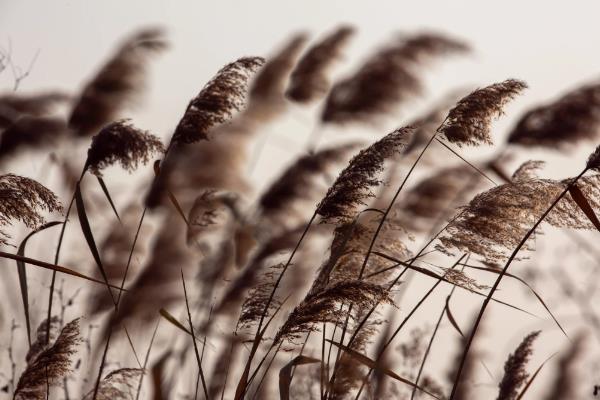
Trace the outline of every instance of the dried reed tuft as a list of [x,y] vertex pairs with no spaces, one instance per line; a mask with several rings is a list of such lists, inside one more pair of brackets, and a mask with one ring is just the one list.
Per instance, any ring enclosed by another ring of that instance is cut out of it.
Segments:
[[[508,252],[512,251],[567,184],[569,180],[560,181],[530,177],[531,169],[540,165],[528,163],[517,174],[518,179],[513,182],[495,187],[474,197],[467,206],[462,207],[460,215],[450,223],[445,233],[440,238],[441,243],[440,250],[447,252],[451,247],[481,255],[489,262],[505,261]],[[569,195],[564,197],[554,208],[544,221],[553,226],[575,229],[594,229],[593,225]],[[600,207],[599,174],[579,179],[578,186],[594,209]],[[531,250],[531,239],[522,247],[526,250]]]
[[492,144],[490,133],[492,120],[503,114],[504,106],[528,86],[524,82],[512,79],[507,80],[476,90],[459,101],[455,107],[450,110],[446,120],[438,130],[447,140],[460,146],[465,145],[475,146],[482,144]]
[[79,336],[79,320],[75,319],[64,326],[60,334],[57,338],[53,345],[42,351],[34,357],[29,360],[26,367],[19,380],[13,397],[18,400],[32,399],[36,399],[42,400],[46,398],[47,385],[54,386],[59,384],[71,371],[71,356],[76,353],[76,347],[81,340]]
[[425,33],[419,35],[403,38],[383,48],[366,61],[354,75],[334,84],[328,96],[321,118],[323,122],[329,123],[368,122],[385,114],[393,112],[397,105],[422,92],[422,86],[418,72],[419,66],[434,58],[454,53],[463,53],[469,49],[463,42],[437,34]]
[[325,96],[331,85],[328,75],[332,66],[342,55],[342,51],[353,34],[355,30],[349,26],[341,26],[315,45],[310,48],[301,58],[291,74],[291,78],[289,86],[286,92],[286,96],[291,100],[302,103],[308,103]]
[[245,106],[248,83],[251,76],[265,63],[261,57],[245,57],[226,65],[218,72],[190,102],[182,118],[179,122],[172,137],[172,142],[176,144],[188,144],[203,140],[207,140],[209,131],[221,124],[231,119],[233,115]]
[[553,102],[533,108],[522,116],[510,133],[508,139],[509,143],[525,146],[541,146],[550,148],[563,147],[571,147],[577,142],[596,139],[600,130],[600,84],[596,83],[576,88]]
[[387,289],[379,285],[359,280],[349,280],[335,283],[318,293],[308,296],[294,309],[285,322],[280,328],[275,338],[275,342],[285,339],[290,340],[297,340],[305,333],[316,330],[315,324],[324,323],[341,324],[346,316],[340,312],[340,304],[351,304],[358,309],[369,309],[382,302],[393,304]]
[[[100,381],[95,399],[100,400],[134,400],[139,379],[144,373],[144,369],[130,368],[122,368],[113,371],[108,374]],[[94,397],[94,392],[93,390],[83,397],[83,400],[92,400]]]
[[534,331],[526,336],[521,343],[516,349],[514,353],[509,356],[504,366],[504,375],[499,385],[499,392],[497,400],[516,400],[519,394],[519,390],[526,382],[529,375],[526,370],[526,366],[532,353],[532,347],[533,343],[541,331]]
[[114,120],[122,109],[133,101],[143,85],[146,66],[149,57],[164,50],[167,46],[162,29],[148,28],[137,32],[127,39],[123,43],[112,57],[83,89],[79,98],[73,109],[69,118],[69,124],[79,136],[87,136],[93,134],[104,125]]
[[96,135],[92,139],[92,143],[88,151],[87,165],[89,166],[91,172],[101,177],[101,171],[107,167],[116,163],[120,164],[122,168],[130,172],[134,170],[140,163],[145,164],[149,161],[152,155],[162,153],[164,149],[162,142],[155,136],[147,132],[134,127],[128,120],[122,120],[112,123],[106,126]]
[[324,222],[330,223],[339,222],[346,222],[354,218],[358,206],[366,204],[365,201],[370,197],[375,197],[370,188],[377,186],[381,183],[377,176],[382,170],[385,161],[394,155],[402,152],[409,142],[414,128],[406,127],[394,131],[360,152],[351,160],[349,164],[339,175],[317,207],[317,213],[322,217]]
[[[8,224],[13,219],[23,222],[29,228],[35,228],[45,222],[44,218],[40,213],[41,211],[56,212],[62,211],[62,207],[58,199],[53,192],[34,180],[12,174],[0,175],[0,226]],[[0,236],[0,244],[6,244],[6,236]]]

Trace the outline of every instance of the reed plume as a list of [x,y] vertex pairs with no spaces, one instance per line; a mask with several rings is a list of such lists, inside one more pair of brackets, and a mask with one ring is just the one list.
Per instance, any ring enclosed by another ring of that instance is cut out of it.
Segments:
[[570,91],[556,100],[548,104],[538,106],[526,112],[518,121],[508,136],[508,143],[524,146],[537,146],[552,148],[572,147],[575,143],[597,139],[600,128],[600,84],[594,83],[582,86]]
[[57,143],[59,139],[64,138],[68,132],[68,128],[66,123],[62,118],[45,116],[30,116],[26,115],[19,118],[11,124],[1,133],[0,140],[0,159],[5,158],[25,149],[42,149],[47,148]]
[[339,175],[317,207],[317,212],[322,218],[324,222],[331,223],[347,222],[355,216],[357,207],[366,204],[367,199],[374,196],[371,188],[378,186],[381,182],[377,176],[383,169],[385,161],[394,155],[402,152],[409,142],[414,128],[404,127],[394,131],[360,152],[351,160],[349,164]]
[[137,168],[138,164],[146,164],[153,155],[162,153],[164,149],[162,142],[155,136],[146,131],[141,130],[135,127],[127,120],[122,120],[112,123],[106,126],[96,135],[92,139],[92,143],[89,149],[86,163],[92,173],[101,177],[101,171],[107,167],[116,163],[120,164],[122,168],[130,172]]
[[321,292],[308,296],[291,312],[286,321],[280,328],[274,339],[276,343],[281,339],[297,340],[305,333],[316,330],[315,323],[328,323],[337,324],[343,321],[344,315],[339,312],[340,304],[351,304],[358,309],[369,309],[382,302],[392,304],[388,290],[379,285],[359,280],[348,280],[334,283]]
[[328,123],[369,122],[388,113],[392,113],[398,105],[407,101],[423,91],[421,80],[418,71],[420,66],[436,58],[450,54],[467,52],[468,46],[457,40],[437,34],[425,33],[400,39],[380,50],[364,63],[354,75],[342,80],[334,85],[328,95],[321,118],[323,122]]
[[[23,222],[28,228],[35,228],[46,221],[40,212],[44,211],[53,212],[58,212],[62,211],[62,206],[54,193],[36,181],[28,178],[11,174],[0,175],[0,226],[9,224],[12,219]],[[0,234],[0,244],[7,244],[6,240],[8,236],[4,234]]]
[[516,349],[514,353],[509,356],[504,366],[504,375],[499,385],[499,392],[497,400],[516,400],[519,394],[519,390],[526,382],[529,376],[526,369],[527,364],[531,356],[533,343],[541,331],[534,331],[526,336],[521,343]]
[[19,119],[26,116],[31,117],[37,117],[48,116],[53,114],[58,105],[66,102],[71,98],[66,93],[58,91],[45,92],[25,95],[12,93],[10,94],[0,95],[0,128],[5,128]]
[[341,26],[335,30],[305,52],[305,53],[298,62],[291,75],[289,86],[286,92],[286,96],[292,100],[301,103],[309,103],[325,96],[331,85],[329,75],[330,71],[333,66],[342,56],[342,52],[349,40],[355,32],[354,28],[347,26]]
[[245,57],[224,66],[204,87],[190,102],[183,116],[179,122],[172,137],[172,142],[176,144],[188,144],[203,140],[208,140],[208,133],[214,128],[231,119],[235,113],[243,109],[245,105],[249,79],[264,63],[264,59],[257,57]]
[[[46,319],[39,325],[36,331],[35,338],[28,351],[25,360],[27,363],[31,362],[39,356],[39,354],[48,348],[50,343],[53,343],[60,331],[60,320],[58,316],[53,316],[50,321],[50,327],[48,327],[48,320]],[[46,335],[49,333],[48,340]]]
[[444,216],[453,213],[456,207],[465,203],[468,197],[482,182],[482,176],[469,166],[461,165],[442,169],[419,182],[407,192],[405,196],[393,209],[400,221],[400,225],[412,231],[424,232],[431,229],[434,224],[443,221]]
[[78,136],[90,136],[103,126],[118,117],[122,109],[134,101],[144,84],[144,76],[148,61],[151,56],[164,50],[167,46],[163,31],[157,28],[146,28],[135,33],[124,41],[116,52],[83,89],[69,116],[69,124],[75,131]]
[[[135,368],[123,368],[112,371],[108,374],[100,381],[95,399],[100,400],[131,400],[135,399],[135,394],[140,376],[144,374],[144,370]],[[82,398],[85,400],[92,400],[94,397],[94,391],[92,390]]]
[[[506,260],[507,254],[515,248],[528,231],[571,180],[556,180],[533,178],[529,175],[532,170],[530,164],[522,168],[514,182],[495,187],[474,197],[469,204],[462,208],[459,216],[449,224],[447,230],[440,238],[441,244],[438,248],[446,252],[452,248],[481,255],[487,262],[496,262]],[[593,225],[568,194],[557,204],[544,221],[553,226],[575,229],[593,229]],[[595,209],[600,207],[600,192],[598,188],[599,174],[579,179],[577,185]],[[531,238],[522,248],[531,251]]]
[[312,202],[316,202],[326,189],[322,189],[318,184],[322,179],[317,179],[328,173],[332,166],[347,160],[349,153],[358,147],[358,143],[350,143],[322,149],[314,153],[301,156],[282,173],[261,195],[259,201],[261,220],[275,221],[288,225],[292,222],[298,222],[298,218],[292,218],[294,213],[301,214],[305,207]]
[[53,345],[42,351],[34,357],[29,360],[26,367],[19,380],[14,395],[14,399],[21,400],[29,399],[42,400],[46,398],[47,385],[52,386],[58,385],[71,371],[71,356],[77,352],[76,348],[81,340],[79,336],[79,320],[75,319],[64,326]]
[[267,120],[280,114],[284,109],[286,105],[284,94],[290,73],[294,67],[297,59],[308,38],[305,33],[300,33],[293,36],[273,57],[269,58],[256,74],[250,85],[248,96],[248,108],[246,112],[250,117],[260,120]]
[[460,146],[465,145],[476,146],[482,144],[493,144],[490,132],[492,120],[502,115],[505,105],[528,86],[523,82],[512,78],[502,82],[493,84],[475,91],[460,100],[455,107],[450,110],[445,121],[438,130],[447,140]]

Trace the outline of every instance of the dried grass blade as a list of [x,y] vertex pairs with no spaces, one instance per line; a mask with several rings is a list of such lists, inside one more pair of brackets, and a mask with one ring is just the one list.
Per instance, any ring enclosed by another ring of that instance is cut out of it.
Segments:
[[279,376],[279,380],[280,400],[289,400],[290,396],[290,389],[292,378],[292,371],[295,366],[320,362],[320,360],[318,359],[302,355],[299,355],[287,364],[280,370]]
[[[21,294],[23,302],[29,346],[31,346],[31,331],[29,311],[28,297],[27,278],[25,264],[24,260],[16,260],[19,282]],[[34,235],[48,228],[61,224],[63,223],[59,221],[53,221],[43,225],[31,232],[25,237],[19,246],[17,256],[24,257],[27,241]]]
[[[564,335],[568,338],[568,335],[544,301],[540,295],[523,279],[517,276],[507,272],[503,275],[517,280],[525,285],[539,301],[551,317]],[[466,264],[460,264],[468,268],[470,268],[485,271],[497,274],[501,274],[501,271],[490,268],[484,267],[479,267]]]
[[192,333],[171,314],[163,308],[162,307],[159,311],[160,315],[164,318],[169,322],[175,326],[189,335]]
[[91,229],[85,208],[84,202],[82,197],[80,184],[78,181],[75,191],[75,198],[77,211],[80,224],[83,233],[89,248],[98,267],[105,284],[106,284],[114,304],[116,303],[113,293],[110,289],[110,285],[99,254]]
[[569,192],[572,198],[596,228],[596,229],[600,231],[600,221],[594,211],[584,194],[577,185],[573,185],[569,187]]
[[407,379],[403,378],[384,366],[379,364],[373,360],[366,356],[342,344],[333,341],[329,339],[325,339],[330,343],[340,348],[347,353],[353,358],[364,365],[374,370],[376,370],[396,380],[406,384],[412,387],[415,387],[419,390],[427,394],[436,399],[441,400],[440,398],[423,388],[419,386]]
[[[38,260],[27,257],[17,255],[0,251],[0,258],[5,258],[9,259],[22,261],[26,264],[34,265],[42,268],[51,270],[57,272],[59,272],[100,284],[106,285],[106,282],[87,276],[76,271],[65,267],[48,263]],[[117,290],[128,291],[125,289],[121,289],[117,286],[113,285],[108,285],[112,288]]]
[[456,330],[463,338],[465,337],[462,331],[456,321],[451,311],[450,310],[449,303],[450,297],[449,295],[446,299],[445,310],[446,316],[447,314],[448,319],[452,325]]
[[121,222],[121,220],[114,203],[111,197],[107,187],[104,181],[101,176],[96,176],[101,188],[110,204],[110,205],[118,220]]

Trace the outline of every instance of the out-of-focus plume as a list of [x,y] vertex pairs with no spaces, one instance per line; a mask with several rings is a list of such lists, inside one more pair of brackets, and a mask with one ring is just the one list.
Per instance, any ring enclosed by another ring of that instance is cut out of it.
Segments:
[[0,140],[0,159],[13,155],[25,148],[38,149],[45,148],[58,142],[58,140],[66,136],[68,129],[66,122],[62,119],[57,117],[37,116],[22,116],[9,126],[1,133]]
[[377,175],[383,170],[384,162],[394,155],[403,152],[409,142],[413,131],[412,127],[404,127],[394,131],[360,152],[351,160],[349,164],[340,174],[323,199],[317,207],[317,212],[327,223],[347,221],[352,219],[356,214],[357,207],[365,204],[366,199],[375,195],[370,190],[381,183]]
[[13,93],[4,95],[0,95],[0,128],[5,128],[20,118],[25,116],[34,117],[50,116],[57,106],[67,102],[70,98],[66,93],[55,91],[26,95]]
[[443,222],[445,217],[451,216],[455,211],[456,207],[463,205],[483,180],[480,174],[471,167],[463,165],[443,169],[422,180],[409,190],[404,197],[393,209],[393,213],[397,214],[401,226],[410,231],[424,232],[432,229],[433,224]]
[[[332,166],[347,160],[349,153],[358,147],[358,143],[350,143],[327,148],[300,157],[292,164],[264,191],[259,200],[261,222],[265,219],[270,223],[275,222],[279,225],[293,225],[310,216],[303,215],[307,207],[311,207],[324,195],[327,188],[321,183],[322,179],[317,179],[327,173]],[[298,214],[301,218],[294,218],[294,214]]]
[[394,112],[397,106],[420,94],[423,90],[419,72],[419,67],[435,58],[449,54],[466,52],[469,48],[465,44],[452,38],[432,33],[425,33],[408,37],[403,37],[374,54],[355,74],[335,84],[328,95],[321,119],[326,123],[370,122],[386,114]]
[[551,103],[533,108],[523,115],[510,133],[508,139],[508,143],[526,146],[539,146],[551,148],[571,147],[581,141],[597,139],[600,129],[600,84],[595,83],[576,88]]
[[475,91],[460,100],[455,107],[450,110],[446,119],[439,131],[449,141],[459,146],[466,145],[476,146],[482,144],[493,144],[490,132],[492,120],[503,114],[503,107],[527,87],[523,81],[511,79],[502,82],[493,84]]
[[134,127],[128,120],[122,120],[110,124],[106,126],[96,135],[92,139],[92,143],[88,151],[87,162],[91,172],[101,177],[101,170],[118,162],[124,170],[130,171],[134,170],[140,163],[144,164],[148,162],[152,155],[163,153],[164,149],[162,142],[155,136],[147,132]]
[[123,108],[133,102],[144,85],[147,63],[150,57],[164,50],[167,46],[163,30],[156,28],[146,28],[135,33],[124,41],[116,52],[88,84],[84,87],[78,100],[74,106],[69,118],[69,124],[75,131],[78,136],[87,136],[93,134],[104,125],[118,118]]
[[559,362],[557,374],[553,381],[554,383],[545,398],[547,400],[580,399],[578,395],[581,392],[580,387],[579,374],[577,370],[577,365],[581,360],[586,349],[585,342],[585,335],[580,333],[574,338],[570,347],[566,353],[561,358]]
[[286,96],[291,100],[302,103],[308,103],[324,97],[331,85],[329,75],[331,68],[342,55],[342,52],[355,30],[349,26],[341,26],[305,52],[292,72],[289,86],[286,92]]
[[295,34],[273,57],[267,59],[266,63],[261,67],[252,81],[250,86],[246,114],[250,117],[261,121],[268,120],[282,112],[286,105],[284,93],[290,73],[295,64],[298,57],[308,38],[305,33]]

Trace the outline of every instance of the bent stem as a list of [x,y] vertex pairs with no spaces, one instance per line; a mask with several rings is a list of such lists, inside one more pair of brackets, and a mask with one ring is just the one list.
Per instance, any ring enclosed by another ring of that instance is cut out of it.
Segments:
[[462,371],[466,362],[467,357],[475,335],[484,313],[492,297],[511,264],[520,250],[541,223],[559,202],[568,192],[571,187],[576,184],[579,179],[589,170],[587,166],[580,174],[569,182],[563,190],[540,217],[538,219],[530,230],[525,235],[510,256],[484,301],[480,310],[468,339],[458,368],[449,400],[453,400],[456,394]]

